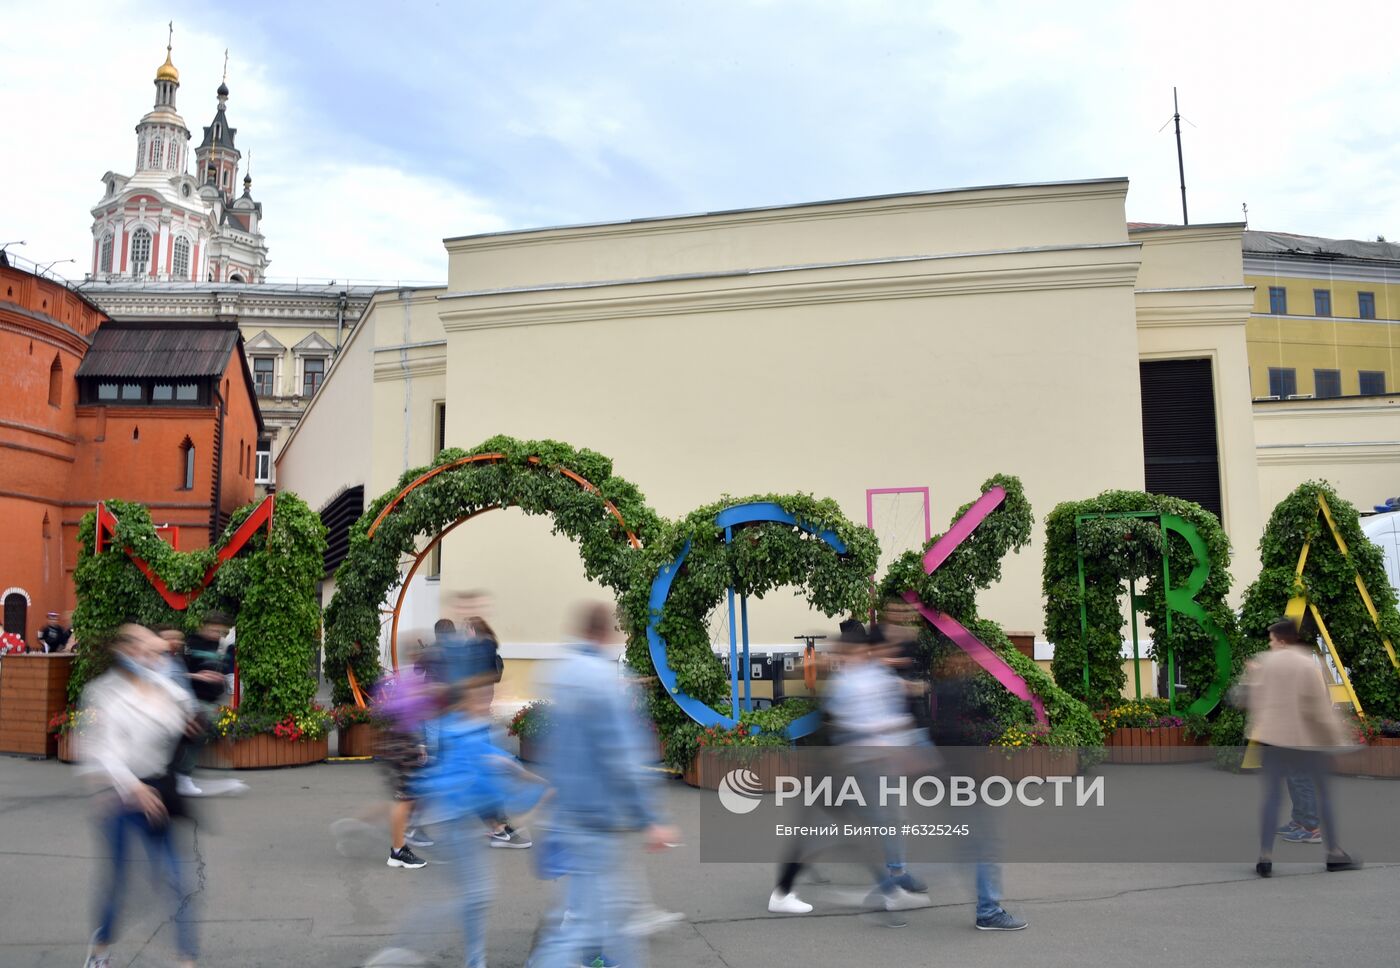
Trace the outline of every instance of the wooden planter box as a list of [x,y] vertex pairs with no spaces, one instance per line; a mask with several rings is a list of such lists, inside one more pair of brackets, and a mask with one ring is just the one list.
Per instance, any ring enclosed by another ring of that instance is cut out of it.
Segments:
[[48,722],[67,707],[67,687],[73,661],[73,655],[41,654],[19,654],[0,657],[0,752],[17,753],[41,757],[53,755],[57,748],[57,736],[48,731]]
[[371,757],[375,755],[378,738],[378,730],[372,723],[358,723],[338,729],[338,757]]
[[1203,761],[1212,758],[1212,751],[1201,739],[1187,738],[1184,727],[1159,727],[1154,729],[1138,728],[1120,728],[1105,732],[1106,762],[1118,764],[1167,764]]
[[306,765],[324,761],[328,754],[328,739],[288,741],[269,734],[261,734],[236,740],[221,739],[204,747],[199,760],[199,766],[226,769],[258,769]]
[[1004,761],[992,760],[991,764],[1000,775],[1011,781],[1016,781],[1028,777],[1074,776],[1080,774],[1079,753],[1077,749],[1072,749],[1034,746],[1027,748],[1012,750]]
[[75,742],[76,734],[70,729],[57,735],[57,756],[60,761],[66,763],[74,763],[76,758]]
[[1334,765],[1334,771],[1340,774],[1392,779],[1400,779],[1400,738],[1377,737],[1368,745],[1358,750],[1338,756]]
[[796,756],[792,750],[785,748],[756,748],[748,755],[727,752],[701,753],[683,771],[682,778],[687,785],[700,789],[718,790],[721,779],[732,770],[738,768],[749,770],[758,776],[764,790],[771,790],[775,788],[774,778],[778,775],[798,775],[799,769]]

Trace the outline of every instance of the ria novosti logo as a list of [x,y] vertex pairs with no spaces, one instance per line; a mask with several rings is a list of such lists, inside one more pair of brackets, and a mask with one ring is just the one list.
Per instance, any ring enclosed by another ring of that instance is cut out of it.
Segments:
[[750,813],[758,807],[764,795],[762,780],[752,771],[747,769],[734,769],[727,773],[720,781],[718,788],[718,795],[721,803],[729,812],[741,815]]

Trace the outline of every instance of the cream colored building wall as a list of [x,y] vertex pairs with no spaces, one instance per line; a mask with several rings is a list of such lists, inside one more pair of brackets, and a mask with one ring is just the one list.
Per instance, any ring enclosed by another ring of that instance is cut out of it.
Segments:
[[949,253],[992,252],[1018,248],[1084,244],[1086,237],[1107,243],[1125,241],[1123,210],[1126,179],[1102,180],[948,191],[718,213],[448,239],[449,289],[458,292],[570,283],[592,283],[696,273],[739,272],[786,266]]
[[394,485],[405,470],[430,463],[437,453],[435,409],[446,400],[446,343],[439,312],[439,299],[445,289],[403,290],[376,301],[376,324],[374,333],[373,385],[362,387],[362,392],[372,393],[376,418],[372,442],[371,473],[366,483],[367,503]]
[[275,458],[276,477],[278,490],[295,492],[314,510],[318,510],[345,488],[362,482],[369,470],[369,450],[354,437],[346,434],[345,427],[372,428],[375,416],[371,398],[364,390],[371,378],[372,348],[370,341],[357,332],[329,369],[335,377],[326,381]]
[[[524,233],[509,246],[450,241],[452,280],[508,280],[524,289],[447,296],[441,309],[448,339],[448,443],[469,447],[495,433],[559,439],[608,454],[663,515],[678,516],[727,494],[804,491],[835,498],[853,520],[864,522],[866,488],[930,485],[936,532],[996,472],[1019,474],[1040,520],[1055,504],[1110,488],[1141,488],[1143,480],[1135,294],[1139,247],[1126,242],[1122,180],[1074,185],[941,193],[902,199],[896,209],[885,199],[578,230]],[[498,629],[505,642],[557,642],[564,634],[564,605],[589,593],[575,551],[543,522],[523,523],[516,511],[475,520],[445,542],[444,587],[491,587],[499,598]],[[982,612],[1015,630],[1040,630],[1042,529],[1029,548],[1006,561],[1003,581],[982,596]],[[787,594],[749,608],[754,644],[786,644],[807,628],[833,626]],[[551,288],[549,282],[593,270],[616,274],[585,286]],[[759,273],[743,270],[819,257],[846,262]],[[659,268],[666,277],[642,282],[637,277]]]
[[1232,544],[1232,599],[1237,605],[1242,592],[1257,574],[1259,566],[1256,548],[1266,512],[1260,505],[1254,417],[1251,407],[1246,329],[1254,293],[1243,281],[1241,254],[1242,224],[1228,224],[1134,231],[1129,236],[1142,244],[1142,262],[1136,297],[1140,359],[1208,359],[1212,361],[1224,525]]
[[1259,402],[1253,408],[1258,450],[1260,501],[1265,515],[1302,482],[1315,479],[1325,479],[1337,488],[1339,494],[1363,511],[1400,493],[1400,394],[1381,397]]

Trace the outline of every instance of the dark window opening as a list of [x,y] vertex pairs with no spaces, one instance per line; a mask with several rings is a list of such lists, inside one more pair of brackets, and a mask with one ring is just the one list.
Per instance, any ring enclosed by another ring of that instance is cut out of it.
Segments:
[[1341,380],[1340,371],[1335,369],[1314,369],[1314,395],[1318,398],[1333,398],[1341,396]]
[[1359,394],[1364,395],[1381,395],[1386,393],[1386,375],[1384,371],[1363,371],[1358,371],[1359,385]]
[[1140,374],[1146,491],[1193,501],[1221,518],[1223,510],[1214,397],[1213,366],[1209,359],[1140,361]]
[[1375,296],[1374,292],[1358,292],[1358,312],[1359,318],[1366,319],[1376,319]]
[[195,448],[191,440],[187,436],[181,445],[183,475],[181,489],[192,490],[194,486],[195,468]]
[[1315,289],[1313,292],[1314,296],[1315,310],[1314,315],[1320,317],[1331,317],[1332,313],[1331,302],[1331,293],[1329,289]]
[[1281,398],[1286,398],[1297,394],[1296,373],[1295,368],[1269,367],[1269,395]]
[[253,371],[255,386],[255,391],[258,396],[272,396],[274,391],[275,359],[271,357],[253,357]]
[[61,407],[62,389],[62,368],[60,356],[56,354],[50,368],[48,392],[48,402],[51,407]]
[[1287,315],[1287,295],[1285,287],[1269,287],[1270,313],[1277,315]]
[[324,379],[325,365],[325,359],[318,357],[308,357],[303,360],[303,382],[302,395],[308,397],[314,396]]
[[14,634],[27,639],[26,632],[28,600],[24,595],[18,592],[12,592],[5,596],[3,604],[3,626],[5,632]]

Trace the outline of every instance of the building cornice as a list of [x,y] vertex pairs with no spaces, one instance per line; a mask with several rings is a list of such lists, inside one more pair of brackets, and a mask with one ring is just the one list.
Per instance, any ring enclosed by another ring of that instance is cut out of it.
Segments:
[[[806,305],[1003,292],[1061,290],[1133,286],[1140,266],[1137,243],[1114,243],[1104,245],[1044,248],[970,255],[934,256],[679,277],[579,286],[575,285],[452,295],[440,314],[447,332],[605,319],[792,307]],[[1073,255],[1073,263],[1051,257]]]
[[[1136,314],[1139,328],[1154,328],[1192,326],[1245,326],[1250,316],[1253,303],[1253,286],[1215,286],[1183,289],[1139,289],[1135,292],[1137,307]],[[1237,298],[1226,301],[1231,294]]]
[[1264,255],[1245,252],[1243,262],[1244,276],[1255,276],[1268,279],[1281,278],[1327,281],[1337,280],[1383,284],[1400,284],[1400,263],[1343,259],[1320,259],[1312,256],[1283,254]]
[[1298,444],[1259,445],[1256,449],[1258,464],[1277,466],[1311,464],[1325,461],[1329,464],[1347,464],[1400,463],[1400,440],[1388,441],[1333,442]]

